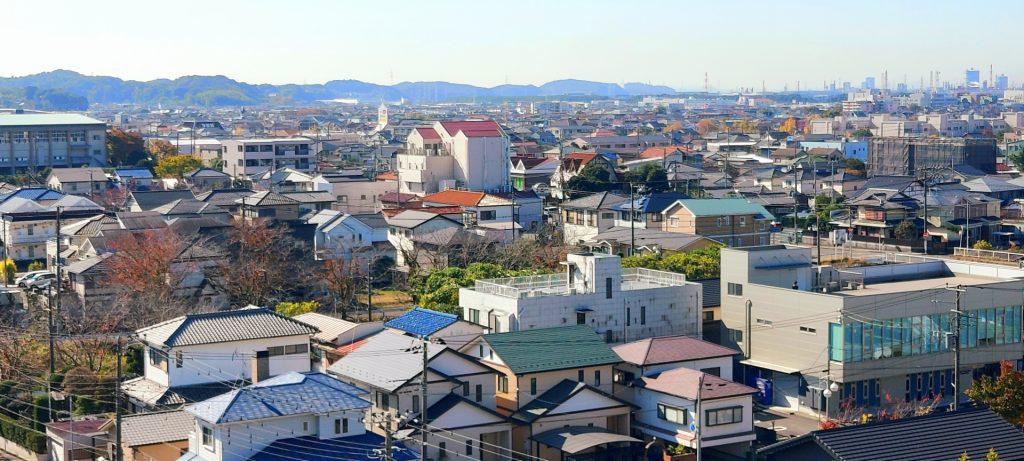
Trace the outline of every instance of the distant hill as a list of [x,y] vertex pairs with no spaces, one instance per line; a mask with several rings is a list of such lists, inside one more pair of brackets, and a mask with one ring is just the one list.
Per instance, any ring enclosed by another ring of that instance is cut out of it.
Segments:
[[190,76],[141,82],[105,76],[87,76],[67,69],[30,75],[0,79],[0,108],[24,103],[27,108],[54,110],[82,110],[89,104],[107,104],[130,103],[148,105],[238,106],[271,103],[307,103],[319,100],[350,98],[366,101],[405,99],[414,102],[437,102],[486,98],[521,98],[569,95],[586,95],[598,97],[622,97],[676,93],[672,88],[638,83],[618,84],[569,79],[550,82],[542,85],[501,85],[491,88],[447,82],[404,82],[393,85],[381,85],[355,80],[336,80],[321,84],[308,85],[288,84],[284,85],[248,84],[223,76]]

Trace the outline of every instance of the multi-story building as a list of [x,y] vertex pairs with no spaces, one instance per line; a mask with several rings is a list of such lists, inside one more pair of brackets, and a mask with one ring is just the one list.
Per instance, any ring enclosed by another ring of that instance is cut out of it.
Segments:
[[38,113],[0,113],[0,171],[8,171],[13,175],[15,171],[48,167],[101,166],[106,164],[106,124],[98,120],[78,114]]
[[996,158],[998,150],[994,138],[928,138],[876,137],[869,141],[867,168],[869,176],[888,175],[915,175],[923,168],[946,167],[958,165],[970,165],[984,172],[992,174],[996,172]]
[[398,155],[398,173],[400,184],[400,192],[422,195],[442,191],[451,187],[475,191],[492,191],[507,190],[510,186],[510,145],[509,138],[499,125],[492,121],[459,121],[455,122],[436,122],[431,128],[416,128],[408,135],[406,151]]
[[607,342],[621,342],[649,337],[680,334],[701,336],[701,284],[686,281],[684,275],[645,269],[622,269],[619,255],[587,254],[568,254],[565,273],[501,279],[478,280],[473,288],[460,288],[459,298],[465,319],[488,328],[492,333],[555,327],[569,324],[586,325],[602,335]]
[[290,168],[304,172],[310,172],[314,170],[315,164],[315,156],[318,149],[314,140],[302,137],[292,137],[288,138],[270,138],[236,139],[222,141],[223,147],[223,171],[234,177],[252,175],[282,168]]
[[716,240],[731,247],[736,246],[765,245],[770,241],[770,229],[774,216],[761,205],[749,202],[745,199],[683,199],[676,202],[664,210],[662,223],[664,231],[699,235]]
[[[737,379],[762,390],[761,403],[798,409],[835,409],[845,400],[858,407],[883,407],[894,402],[912,402],[935,397],[949,402],[954,394],[954,333],[959,333],[961,373],[959,387],[961,394],[977,376],[997,374],[1000,361],[1011,360],[1021,368],[1021,292],[1024,287],[1024,269],[924,257],[903,257],[908,262],[839,269],[829,266],[813,266],[811,248],[779,246],[722,249],[721,305],[725,345],[741,350],[743,358]],[[840,390],[827,402],[822,393],[834,383]],[[962,312],[959,331],[955,330],[957,311]]]

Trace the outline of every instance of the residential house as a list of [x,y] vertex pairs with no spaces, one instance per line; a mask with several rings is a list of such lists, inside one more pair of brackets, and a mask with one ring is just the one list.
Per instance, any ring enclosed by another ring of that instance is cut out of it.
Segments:
[[[18,262],[47,259],[47,242],[57,236],[57,224],[58,212],[63,223],[72,223],[78,220],[94,217],[103,213],[103,207],[83,197],[67,195],[47,205],[17,196],[12,196],[0,202],[0,235],[3,241],[4,255]],[[48,266],[57,260],[47,260]]]
[[226,189],[232,187],[232,181],[231,176],[223,172],[209,168],[204,167],[185,173],[182,178],[184,183],[187,187],[195,192],[216,190],[217,189]]
[[479,192],[452,190],[445,191],[427,195],[422,198],[423,207],[443,207],[456,206],[464,208],[463,223],[468,227],[477,227],[508,234],[508,241],[525,228],[535,229],[540,225],[543,201],[532,192],[518,192],[514,194],[491,194]]
[[194,196],[197,200],[217,206],[227,211],[234,216],[240,216],[240,204],[236,200],[253,195],[253,190],[242,188],[236,188],[234,189],[215,189],[200,193]]
[[124,209],[133,212],[149,211],[177,200],[183,199],[188,200],[196,198],[191,190],[183,189],[177,190],[141,191],[129,191],[125,199]]
[[682,367],[714,375],[727,380],[733,380],[733,358],[742,352],[691,336],[678,335],[647,338],[613,346],[614,350],[624,363],[616,366],[614,382],[620,386],[627,386],[637,378]]
[[408,135],[406,152],[398,154],[398,175],[400,179],[399,192],[421,195],[437,192],[449,188],[462,188],[475,191],[490,191],[505,190],[509,189],[510,147],[509,137],[499,125],[492,121],[451,121],[447,122],[436,122],[429,128],[416,128]]
[[534,157],[511,157],[510,174],[512,187],[518,191],[536,190],[535,187],[545,188],[549,187],[551,177],[555,172],[559,163],[557,158],[542,157],[538,158]]
[[680,253],[708,248],[718,245],[718,242],[703,236],[664,231],[659,229],[643,228],[615,227],[607,231],[601,232],[579,245],[591,252],[617,255],[621,256],[649,254],[667,254]]
[[[440,451],[450,450],[447,454],[450,459],[497,459],[483,450],[481,444],[488,444],[491,450],[500,450],[493,447],[510,448],[512,423],[505,417],[495,411],[495,395],[498,375],[494,369],[468,355],[434,342],[427,342],[399,333],[385,331],[371,337],[359,347],[333,364],[329,369],[330,373],[351,384],[369,390],[372,404],[371,411],[378,414],[385,412],[395,416],[406,414],[413,418],[421,416],[425,408],[427,413],[428,441],[426,456],[432,457]],[[424,360],[426,360],[427,400],[423,401],[420,379],[424,372]],[[387,366],[381,367],[382,360],[386,360]]]
[[[758,396],[761,404],[787,407],[791,410],[838,411],[840,401],[859,407],[879,407],[934,398],[949,403],[954,397],[953,352],[944,337],[954,323],[955,293],[945,287],[961,286],[966,303],[960,307],[973,321],[961,323],[959,390],[967,389],[977,377],[998,373],[1000,360],[1018,360],[1021,341],[1021,291],[1024,287],[1024,271],[1015,268],[952,260],[905,257],[906,262],[873,266],[847,267],[843,269],[812,265],[812,248],[777,246],[722,249],[721,312],[726,333],[722,345],[743,351],[738,380],[745,384],[769,390]],[[834,382],[840,390],[827,400],[822,392]]]
[[356,264],[361,271],[369,260],[385,257],[395,260],[395,248],[389,243],[387,223],[382,214],[368,214],[352,215],[332,210],[321,210],[306,222],[317,225],[313,240],[315,260],[340,259],[350,262],[354,259],[362,262]]
[[512,430],[512,449],[543,459],[569,459],[573,457],[592,456],[596,459],[631,459],[640,440],[630,437],[630,414],[636,407],[612,394],[612,369],[621,360],[604,341],[587,326],[575,325],[487,334],[466,344],[460,350],[480,359],[482,363],[499,371],[496,398],[498,412],[509,415],[519,425]]
[[107,423],[107,417],[88,416],[86,417],[77,417],[45,423],[46,429],[46,451],[49,455],[49,460],[58,461],[70,461],[94,459],[108,455],[107,450],[107,432],[101,428]]
[[619,255],[589,254],[568,254],[564,273],[499,279],[478,280],[473,287],[459,289],[459,301],[465,320],[487,327],[491,333],[548,328],[569,324],[585,325],[603,336],[607,342],[621,342],[648,337],[681,334],[700,336],[701,289],[698,283],[687,282],[681,274],[643,269],[622,269]]
[[396,266],[401,267],[407,267],[411,265],[419,264],[423,252],[422,240],[418,242],[413,238],[424,236],[436,231],[449,228],[461,229],[463,225],[460,221],[441,215],[418,210],[405,210],[387,219],[388,227],[388,241],[396,248]]
[[317,185],[312,174],[308,174],[291,168],[279,168],[265,171],[252,176],[251,179],[253,183],[263,189],[281,193],[290,192],[308,192],[317,190]]
[[661,134],[643,135],[621,136],[617,135],[580,137],[573,139],[571,143],[579,147],[600,152],[611,152],[625,159],[633,160],[638,158],[642,152],[653,147],[668,147],[671,143],[671,139]]
[[313,179],[317,181],[325,181],[317,183],[318,190],[326,191],[332,194],[336,199],[332,208],[345,213],[358,214],[374,213],[385,207],[382,198],[386,193],[397,193],[398,182],[394,180],[383,180],[369,179],[362,177],[356,178],[346,177],[332,177],[323,175]]
[[[950,459],[988,459],[990,449],[994,450],[1000,460],[1024,460],[1024,434],[987,408],[968,408],[953,412],[941,412],[892,420],[815,431],[758,449],[756,457],[757,461],[860,461]],[[912,442],[934,436],[941,433],[943,443],[916,443]]]
[[766,245],[770,240],[770,227],[775,218],[762,206],[744,199],[685,199],[678,200],[663,211],[663,230],[670,232],[679,232],[704,236],[723,243],[731,247]]
[[599,153],[579,152],[574,152],[563,156],[562,160],[551,177],[550,183],[551,197],[558,199],[567,199],[575,195],[573,191],[566,190],[568,182],[577,175],[584,169],[590,165],[596,165],[592,168],[600,168],[607,172],[610,181],[616,181],[617,175],[614,162],[607,157]]
[[261,218],[269,218],[281,221],[291,221],[298,220],[300,216],[300,202],[294,199],[275,192],[267,191],[261,191],[248,196],[244,196],[235,200],[235,203],[240,206],[241,216],[245,219],[249,220]]
[[305,372],[310,370],[311,360],[309,349],[310,337],[317,332],[317,328],[263,308],[249,307],[241,309],[200,314],[190,314],[137,330],[135,335],[144,345],[144,376],[123,382],[122,389],[129,401],[136,409],[173,406],[204,400],[223,392],[237,382],[252,381],[293,371]]
[[141,189],[145,190],[151,188],[154,183],[154,177],[151,171],[147,168],[120,168],[114,170],[113,179],[120,186],[132,190]]
[[46,180],[46,184],[50,189],[67,194],[86,195],[92,195],[105,193],[108,187],[108,179],[103,169],[96,167],[88,167],[84,168],[53,168]]
[[319,191],[305,192],[295,191],[293,192],[280,192],[282,196],[289,198],[298,202],[300,216],[301,215],[318,212],[322,210],[331,208],[335,203],[335,196],[327,191]]
[[[197,403],[185,408],[194,418],[193,430],[189,435],[189,452],[178,461],[229,461],[241,459],[257,461],[274,461],[286,459],[318,460],[339,459],[367,461],[381,458],[382,437],[366,432],[363,421],[370,403],[364,398],[366,391],[325,374],[290,372],[283,375],[261,381]],[[389,459],[408,461],[417,459],[418,454],[397,443],[397,450],[389,454]]]
[[616,205],[629,201],[627,197],[608,192],[599,192],[562,203],[560,212],[562,216],[563,235],[566,244],[578,244],[591,239],[601,232],[611,229],[615,224],[617,213],[614,208]]
[[[188,435],[194,428],[194,417],[183,410],[171,410],[125,415],[121,416],[121,452],[123,461],[175,461],[188,452]],[[109,442],[108,452],[113,454],[116,441],[116,419],[109,419],[100,429],[106,431],[106,438]]]
[[315,154],[320,150],[313,139],[301,137],[287,137],[283,138],[223,139],[223,171],[235,178],[252,176],[270,170],[289,168],[302,172],[312,171],[315,165]]
[[636,197],[632,202],[628,201],[615,205],[611,208],[617,212],[615,226],[634,229],[640,228],[663,229],[662,221],[664,217],[662,213],[667,208],[673,205],[675,201],[690,198],[684,194],[676,192],[658,192]]
[[457,315],[436,311],[419,307],[415,307],[401,315],[384,323],[384,327],[391,331],[415,337],[428,337],[434,340],[443,341],[448,338],[480,335],[484,333],[485,329],[479,325],[463,320]]
[[314,312],[310,312],[293,316],[295,320],[311,325],[319,330],[314,336],[314,346],[320,349],[322,355],[322,359],[319,364],[319,371],[324,371],[341,356],[335,351],[338,346],[350,346],[383,330],[383,321],[357,323]]

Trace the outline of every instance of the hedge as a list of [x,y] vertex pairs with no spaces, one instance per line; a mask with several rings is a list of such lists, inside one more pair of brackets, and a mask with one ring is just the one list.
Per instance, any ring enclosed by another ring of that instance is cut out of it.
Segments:
[[28,426],[5,416],[0,416],[0,434],[6,439],[12,442],[36,453],[43,454],[47,453],[47,446],[45,433],[26,428]]

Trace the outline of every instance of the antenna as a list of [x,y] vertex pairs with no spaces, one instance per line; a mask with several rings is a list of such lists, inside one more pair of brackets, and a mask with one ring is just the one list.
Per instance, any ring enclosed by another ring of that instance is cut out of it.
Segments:
[[704,74],[704,89],[705,93],[709,93],[708,74],[706,71]]

